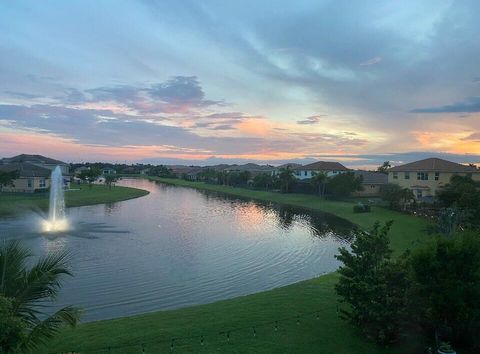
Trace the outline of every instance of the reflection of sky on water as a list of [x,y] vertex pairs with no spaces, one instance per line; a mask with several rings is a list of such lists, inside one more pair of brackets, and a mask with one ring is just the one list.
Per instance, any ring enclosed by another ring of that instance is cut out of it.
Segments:
[[68,216],[72,229],[67,232],[40,235],[37,229],[44,215],[32,213],[18,218],[0,219],[0,231],[3,238],[21,240],[38,255],[57,250],[66,250],[72,254],[72,269],[75,276],[66,280],[58,304],[75,304],[86,308],[85,320],[109,318],[203,303],[252,293],[310,278],[336,269],[339,263],[333,258],[339,246],[348,243],[352,225],[331,215],[267,203],[257,202],[183,188],[172,187],[141,180],[125,181],[121,183],[150,190],[150,195],[129,201],[68,209]]

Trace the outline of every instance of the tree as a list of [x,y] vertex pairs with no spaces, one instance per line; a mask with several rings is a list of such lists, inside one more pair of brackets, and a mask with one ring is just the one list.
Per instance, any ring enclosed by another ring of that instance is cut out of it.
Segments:
[[410,201],[415,199],[413,192],[407,188],[403,188],[396,184],[391,183],[382,187],[381,192],[381,198],[384,200],[389,202],[390,208],[401,208],[406,209],[406,206]]
[[150,176],[155,176],[165,178],[175,178],[177,177],[171,168],[167,168],[169,167],[162,165],[158,165],[160,166],[151,167],[148,172],[149,177]]
[[110,190],[113,183],[114,183],[119,179],[114,175],[106,175],[105,178],[105,185],[107,185]]
[[385,161],[382,165],[377,168],[377,171],[383,173],[387,174],[389,169],[391,168],[391,164],[390,161]]
[[443,206],[447,208],[457,208],[464,217],[464,222],[470,225],[480,225],[480,182],[474,180],[468,176],[462,176],[456,175],[451,178],[450,182],[438,191],[437,195],[438,199]]
[[18,176],[18,171],[14,171],[6,172],[0,171],[0,192],[2,191],[3,187],[9,186],[13,186],[13,182]]
[[63,308],[50,315],[43,311],[48,307],[48,302],[55,299],[61,286],[61,277],[65,275],[71,275],[68,265],[68,254],[64,252],[54,252],[33,262],[31,253],[16,241],[8,241],[0,245],[0,309],[1,313],[0,320],[0,328],[5,328],[6,332],[2,329],[0,336],[0,352],[4,353],[29,352],[36,352],[37,347],[44,344],[54,336],[65,325],[72,326],[76,325],[80,314],[79,309],[69,306]]
[[444,338],[439,339],[451,341],[460,346],[466,346],[480,350],[480,339],[478,335],[480,331],[480,238],[478,233],[465,232],[451,237],[438,237],[412,253],[410,262],[412,283],[408,296],[411,300],[411,310],[412,318],[430,333]]
[[267,173],[263,173],[254,177],[253,182],[253,186],[256,188],[261,188],[267,190],[273,186],[274,181],[272,175]]
[[78,176],[82,181],[86,181],[88,182],[90,187],[92,186],[92,183],[96,181],[99,176],[101,176],[101,170],[97,168],[93,168],[93,167],[88,170],[82,171]]
[[323,197],[325,193],[325,189],[327,178],[328,178],[326,174],[322,172],[316,172],[318,173],[314,173],[313,177],[311,179],[311,184],[315,187],[317,188],[319,196]]
[[403,319],[405,315],[405,294],[408,282],[407,271],[401,262],[392,262],[388,236],[392,222],[386,223],[382,228],[378,221],[370,232],[356,230],[354,240],[351,246],[351,251],[344,247],[339,249],[340,254],[335,257],[344,264],[339,268],[340,278],[335,287],[336,293],[341,297],[341,301],[348,304],[348,309],[342,310],[342,317],[348,320],[364,332],[365,336],[382,344],[386,344],[395,341],[398,337]]
[[288,166],[285,168],[281,168],[278,177],[281,193],[289,193],[296,180],[294,176],[294,173],[292,169]]
[[352,192],[364,189],[362,185],[363,177],[361,176],[356,177],[352,172],[348,172],[339,174],[329,179],[328,188],[329,193],[335,198],[342,198],[350,196]]

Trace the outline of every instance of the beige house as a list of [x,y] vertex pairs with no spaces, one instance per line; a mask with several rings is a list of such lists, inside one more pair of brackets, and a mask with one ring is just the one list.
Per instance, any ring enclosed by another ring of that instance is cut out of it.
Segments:
[[397,184],[404,188],[411,189],[417,199],[426,199],[433,198],[439,189],[449,183],[451,177],[455,175],[470,176],[475,180],[480,181],[480,170],[474,167],[460,164],[437,158],[426,159],[394,167],[389,169],[388,178],[388,183],[392,183]]
[[30,193],[42,191],[46,191],[50,186],[50,180],[51,170],[47,168],[27,163],[12,163],[4,165],[0,165],[0,172],[16,172],[17,178],[13,181],[12,185],[4,186],[0,186],[0,190],[4,192],[9,192]]

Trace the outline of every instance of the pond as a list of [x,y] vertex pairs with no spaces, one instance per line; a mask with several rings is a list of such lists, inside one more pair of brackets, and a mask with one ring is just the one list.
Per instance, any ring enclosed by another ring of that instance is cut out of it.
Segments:
[[141,198],[116,203],[70,208],[67,214],[74,228],[66,234],[46,237],[37,232],[41,217],[34,213],[17,217],[0,219],[0,233],[2,238],[19,239],[38,256],[53,250],[68,250],[71,254],[71,265],[75,277],[66,278],[56,305],[74,304],[84,308],[83,321],[99,320],[206,303],[253,293],[289,284],[334,271],[339,264],[334,257],[339,247],[350,242],[352,226],[349,222],[329,214],[242,199],[185,188],[165,185],[144,180],[126,179],[119,184],[149,190],[150,194]]

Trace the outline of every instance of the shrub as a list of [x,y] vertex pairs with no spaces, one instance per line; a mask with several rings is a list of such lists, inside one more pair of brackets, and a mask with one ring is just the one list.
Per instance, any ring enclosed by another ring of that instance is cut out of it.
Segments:
[[354,213],[364,213],[372,211],[370,205],[364,204],[360,202],[353,206],[353,209]]

